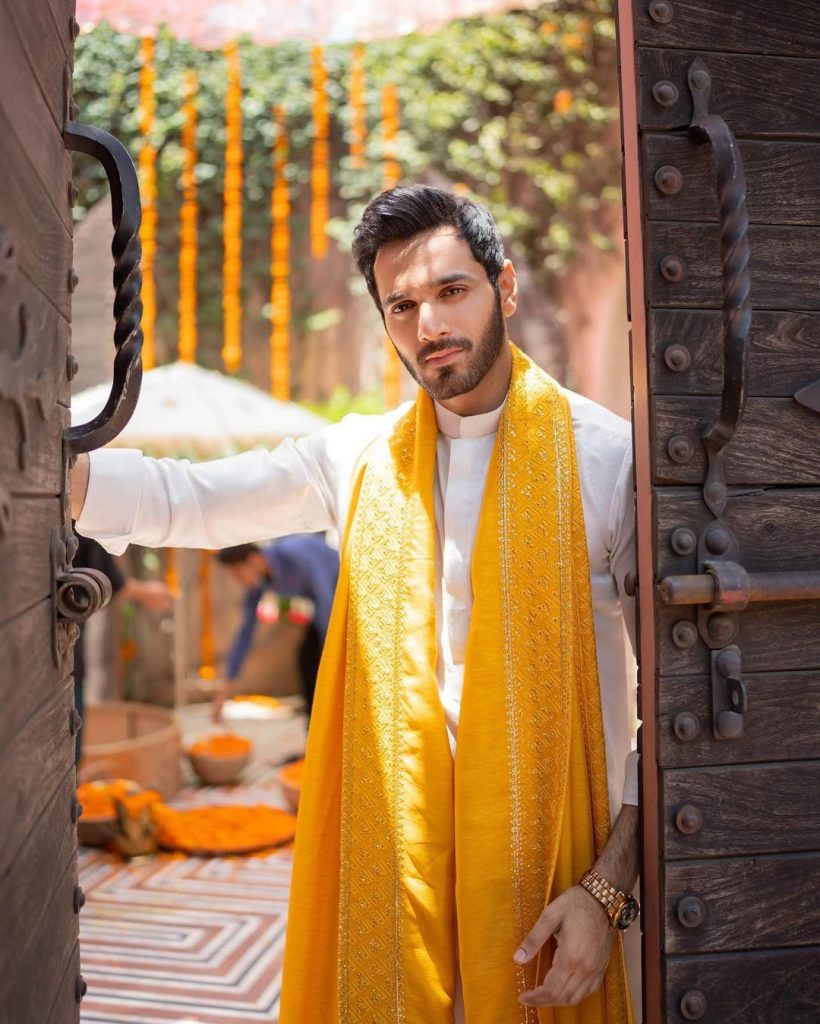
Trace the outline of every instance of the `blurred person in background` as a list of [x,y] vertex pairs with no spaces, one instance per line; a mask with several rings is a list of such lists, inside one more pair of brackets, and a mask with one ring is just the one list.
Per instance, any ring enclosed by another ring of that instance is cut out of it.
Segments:
[[328,545],[321,534],[284,537],[265,547],[254,544],[245,544],[221,550],[217,555],[218,561],[228,569],[240,585],[246,588],[243,621],[230,650],[227,665],[227,681],[213,701],[213,720],[219,720],[225,700],[241,692],[240,674],[252,642],[257,622],[257,608],[265,592],[271,591],[284,598],[306,598],[312,602],[314,609],[312,621],[308,623],[298,654],[298,668],[307,711],[310,716],[322,651],[326,637],[339,571],[339,553]]

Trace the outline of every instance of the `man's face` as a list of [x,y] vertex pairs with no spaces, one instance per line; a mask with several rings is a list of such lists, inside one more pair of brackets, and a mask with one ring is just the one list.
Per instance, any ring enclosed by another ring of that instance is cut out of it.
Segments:
[[476,261],[467,242],[458,238],[455,228],[445,227],[386,245],[377,254],[374,270],[387,330],[404,365],[423,389],[435,399],[441,401],[474,391],[496,362],[507,340],[502,304],[511,274],[514,292],[514,274],[508,262],[500,279],[501,296],[491,284],[482,265]]
[[242,562],[227,565],[227,567],[235,579],[242,587],[254,589],[262,585],[265,578],[264,567],[260,566],[254,557],[250,556]]

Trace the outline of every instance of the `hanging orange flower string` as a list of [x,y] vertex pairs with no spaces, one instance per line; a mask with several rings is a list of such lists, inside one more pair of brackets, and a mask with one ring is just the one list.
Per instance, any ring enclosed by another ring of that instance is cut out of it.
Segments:
[[211,552],[203,549],[200,553],[199,577],[200,597],[200,657],[199,678],[212,681],[216,676],[215,665],[215,647],[213,629],[213,611],[211,595]]
[[[397,89],[393,84],[383,86],[382,95],[382,128],[384,164],[383,169],[383,186],[385,190],[392,188],[399,184],[402,176],[401,166],[396,159],[396,144],[399,128],[399,105]],[[397,406],[400,400],[401,363],[391,340],[385,334],[384,343],[383,394],[386,409],[391,409]]]
[[271,202],[272,234],[271,243],[271,331],[270,342],[271,390],[274,397],[283,401],[290,400],[290,373],[289,356],[291,311],[290,272],[290,196],[286,171],[288,159],[288,135],[284,108],[276,105],[274,112],[277,128],[277,134],[274,152],[274,178]]
[[143,368],[150,369],[156,365],[155,334],[156,312],[156,295],[154,273],[156,246],[157,198],[156,169],[157,152],[151,141],[155,117],[155,105],[154,84],[156,75],[154,38],[144,36],[140,42],[139,107],[139,126],[142,142],[139,154],[139,169],[142,215],[140,235],[142,247],[141,269],[142,273],[142,326],[144,338],[142,353]]
[[328,251],[327,225],[329,217],[330,173],[330,126],[327,91],[327,72],[324,60],[324,48],[316,44],[312,49],[312,78],[313,100],[312,105],[314,129],[311,182],[312,190],[311,220],[310,231],[312,257],[322,259]]
[[183,168],[181,180],[183,197],[180,213],[179,290],[178,310],[179,324],[179,361],[195,363],[197,343],[197,279],[198,223],[197,188],[195,173],[197,154],[196,144],[197,116],[196,101],[197,79],[196,72],[187,72],[185,80],[182,139],[183,157]]
[[242,167],[243,163],[241,102],[242,98],[241,67],[237,45],[234,41],[225,48],[228,78],[226,97],[226,134],[224,200],[224,228],[223,303],[224,327],[222,359],[228,373],[237,373],[242,361],[241,331],[242,213]]
[[355,44],[352,51],[351,60],[350,85],[351,131],[350,153],[353,167],[358,170],[365,169],[366,115],[366,93],[365,48],[363,44]]

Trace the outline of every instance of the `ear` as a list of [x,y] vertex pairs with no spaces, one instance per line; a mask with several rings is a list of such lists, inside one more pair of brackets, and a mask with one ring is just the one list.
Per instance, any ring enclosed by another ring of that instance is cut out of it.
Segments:
[[501,304],[502,313],[505,318],[511,317],[516,311],[518,299],[518,289],[517,278],[514,267],[508,258],[504,263],[498,278],[498,288]]

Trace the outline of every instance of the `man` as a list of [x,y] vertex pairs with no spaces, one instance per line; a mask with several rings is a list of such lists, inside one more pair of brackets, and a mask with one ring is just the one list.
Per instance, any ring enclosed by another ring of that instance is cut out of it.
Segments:
[[257,544],[245,544],[221,550],[217,555],[217,560],[228,569],[239,584],[247,588],[244,600],[244,617],[229,654],[226,673],[228,682],[214,701],[214,718],[219,719],[223,702],[237,692],[238,679],[256,628],[258,605],[265,590],[272,590],[282,597],[300,597],[309,599],[314,605],[313,621],[308,624],[298,655],[300,678],[308,714],[310,716],[321,655],[327,632],[338,575],[339,555],[320,535],[297,535],[284,538],[262,549]]
[[[284,972],[281,1024],[452,1024],[532,1024],[545,1021],[620,1024],[630,1019],[620,944],[614,948],[606,902],[620,925],[634,912],[625,897],[637,874],[637,785],[632,764],[617,819],[632,717],[624,623],[632,624],[633,609],[620,584],[634,562],[629,425],[592,403],[563,391],[509,343],[506,322],[517,306],[516,276],[487,210],[435,188],[417,186],[387,191],[368,205],[354,238],[354,255],[399,356],[422,387],[415,402],[383,417],[352,417],[292,444],[198,467],[143,459],[139,453],[99,452],[77,464],[74,487],[78,506],[89,488],[80,527],[119,551],[129,542],[220,547],[276,533],[340,528],[343,538],[339,584],[316,693],[300,812]],[[611,886],[596,896],[592,868]]]

